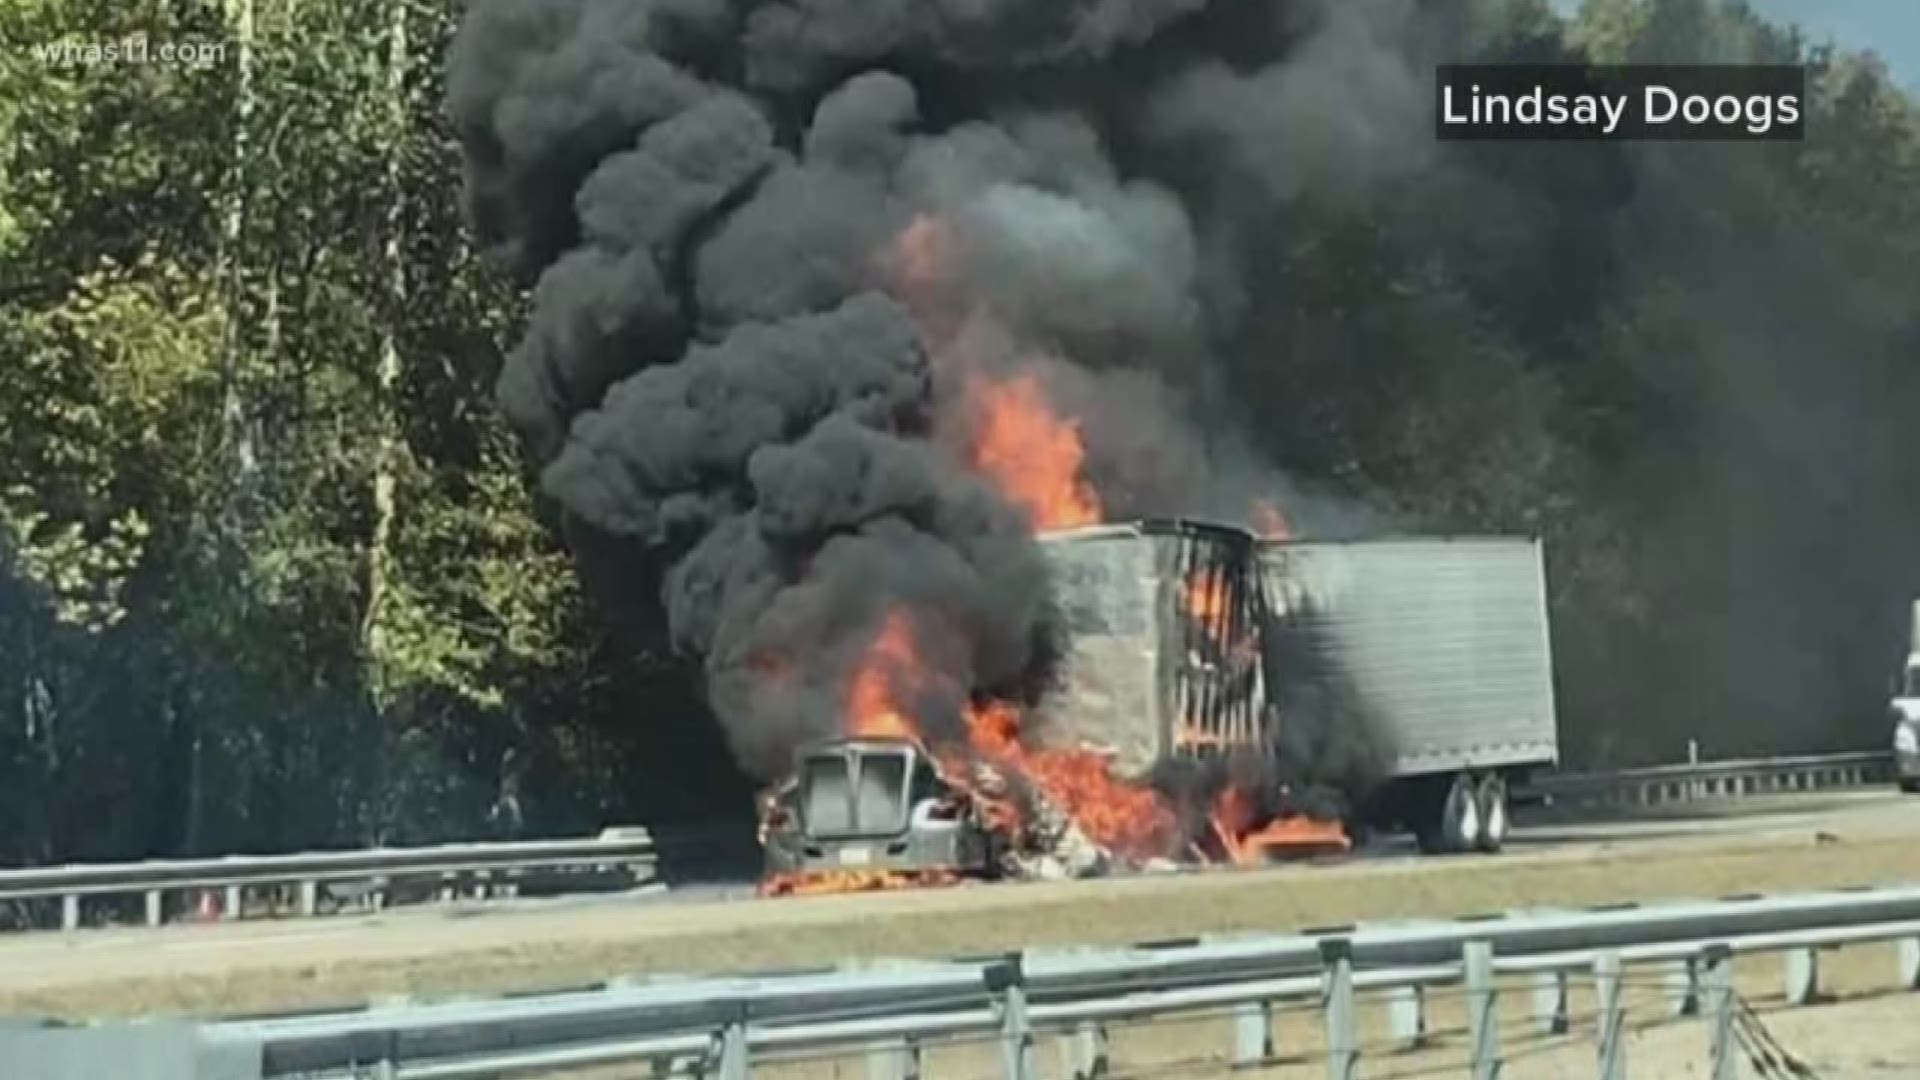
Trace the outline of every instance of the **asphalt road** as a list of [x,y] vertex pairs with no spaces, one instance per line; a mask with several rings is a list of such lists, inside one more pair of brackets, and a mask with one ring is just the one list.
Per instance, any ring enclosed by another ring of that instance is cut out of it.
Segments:
[[920,892],[758,901],[746,882],[687,886],[667,892],[416,906],[330,917],[0,936],[0,1012],[42,1011],[61,1015],[166,1011],[234,1013],[363,1001],[368,995],[410,991],[428,995],[581,985],[620,972],[768,969],[874,955],[952,955],[987,948],[1074,941],[1116,943],[1189,933],[1309,925],[1330,920],[1461,913],[1495,908],[1920,879],[1920,798],[1870,791],[1783,796],[1608,818],[1543,815],[1520,819],[1507,852],[1497,856],[1419,858],[1403,840],[1380,841],[1340,863],[1238,872],[1215,871],[1076,882],[995,885]]

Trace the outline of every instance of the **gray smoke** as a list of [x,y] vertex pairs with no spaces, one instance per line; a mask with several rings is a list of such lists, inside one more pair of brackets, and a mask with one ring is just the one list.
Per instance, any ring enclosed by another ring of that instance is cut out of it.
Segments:
[[1291,6],[1293,20],[1313,29],[1285,58],[1248,70],[1219,61],[1201,61],[1174,79],[1148,110],[1150,134],[1154,139],[1192,148],[1233,175],[1252,179],[1262,194],[1287,198],[1306,192],[1365,192],[1375,183],[1425,166],[1432,143],[1428,110],[1432,91],[1430,69],[1415,66],[1414,0],[1364,2]]
[[[743,764],[761,776],[779,772],[795,743],[836,730],[849,674],[891,611],[910,610],[944,688],[1017,694],[1037,676],[1047,635],[1046,577],[1024,515],[967,468],[969,378],[1020,373],[1038,380],[1050,405],[1079,425],[1090,478],[1111,514],[1245,513],[1247,500],[1284,482],[1206,421],[1222,391],[1210,349],[1257,292],[1209,248],[1234,232],[1230,199],[1201,199],[1177,181],[1200,162],[1209,180],[1284,200],[1307,184],[1360,182],[1425,104],[1409,99],[1395,36],[1405,3],[1169,0],[475,0],[450,53],[449,107],[467,158],[469,215],[483,244],[533,285],[530,323],[498,381],[502,403],[540,463],[542,487],[568,514],[665,567],[663,601],[676,644],[705,660],[711,700]],[[1257,10],[1268,28],[1252,65],[1212,48]]]
[[758,5],[747,20],[745,39],[746,67],[753,86],[788,93],[895,57],[982,73],[1084,63],[1105,58],[1121,47],[1144,45],[1175,19],[1205,9],[1209,0],[1063,0],[1051,3],[1009,0],[790,0]]

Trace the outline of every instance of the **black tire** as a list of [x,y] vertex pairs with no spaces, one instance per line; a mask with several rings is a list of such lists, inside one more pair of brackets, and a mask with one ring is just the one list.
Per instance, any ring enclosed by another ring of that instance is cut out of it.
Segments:
[[1465,773],[1455,776],[1441,804],[1440,824],[1445,852],[1450,853],[1462,853],[1474,850],[1479,844],[1482,824],[1476,786]]
[[1899,790],[1908,794],[1920,794],[1920,779],[1903,779],[1898,782]]
[[1480,832],[1477,849],[1488,854],[1499,852],[1503,847],[1511,826],[1508,786],[1504,777],[1495,772],[1485,777],[1477,787],[1475,794],[1480,816]]

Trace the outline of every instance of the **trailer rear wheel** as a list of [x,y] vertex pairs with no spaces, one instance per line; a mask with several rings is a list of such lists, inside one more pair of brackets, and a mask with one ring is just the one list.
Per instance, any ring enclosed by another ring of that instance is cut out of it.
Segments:
[[1495,853],[1501,850],[1510,828],[1507,782],[1500,774],[1494,773],[1484,778],[1478,786],[1477,800],[1481,825],[1478,848],[1485,853]]
[[1474,850],[1481,841],[1483,823],[1475,786],[1465,773],[1455,776],[1442,805],[1442,833],[1446,852],[1461,853]]

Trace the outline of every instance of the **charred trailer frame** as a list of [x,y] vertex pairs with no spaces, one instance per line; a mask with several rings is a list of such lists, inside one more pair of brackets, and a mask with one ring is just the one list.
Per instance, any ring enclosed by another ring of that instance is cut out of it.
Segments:
[[1039,705],[1036,735],[1041,744],[1093,749],[1112,754],[1115,774],[1138,779],[1169,757],[1202,756],[1268,746],[1260,642],[1263,602],[1251,534],[1241,529],[1169,518],[1042,533],[1065,634],[1054,686]]

